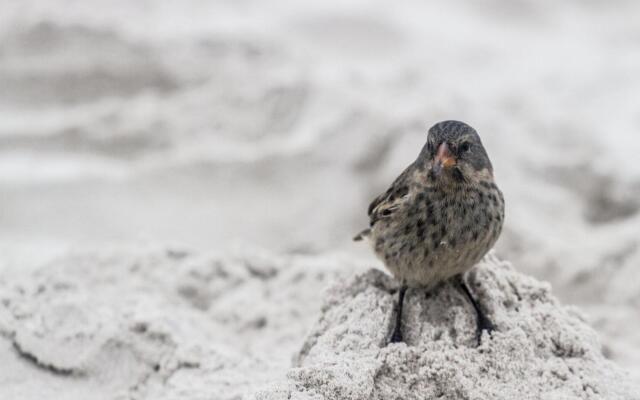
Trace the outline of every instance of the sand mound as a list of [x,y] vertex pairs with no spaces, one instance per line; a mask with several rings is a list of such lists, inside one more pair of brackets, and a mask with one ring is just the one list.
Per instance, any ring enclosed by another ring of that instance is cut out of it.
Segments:
[[388,276],[377,270],[371,270],[332,288],[326,297],[320,318],[307,339],[297,359],[298,366],[288,372],[288,381],[256,393],[255,399],[305,398],[339,399],[639,399],[640,394],[627,375],[604,358],[596,335],[576,310],[560,305],[550,292],[550,286],[518,273],[508,264],[489,256],[484,263],[470,273],[468,279],[469,284],[487,310],[497,329],[491,336],[484,335],[480,347],[475,342],[475,322],[473,310],[459,291],[450,284],[443,284],[430,293],[411,289],[407,294],[403,322],[406,343],[386,345],[393,327],[394,283]]

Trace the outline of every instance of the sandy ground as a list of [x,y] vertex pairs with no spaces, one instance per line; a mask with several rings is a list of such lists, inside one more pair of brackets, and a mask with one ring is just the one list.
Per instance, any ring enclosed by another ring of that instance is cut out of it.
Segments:
[[54,261],[30,273],[21,272],[5,274],[0,281],[0,397],[10,399],[218,399],[236,399],[284,378],[294,355],[299,351],[309,330],[319,315],[322,299],[319,287],[326,287],[363,268],[343,257],[331,256],[281,256],[245,249],[243,255],[198,254],[179,248],[124,248],[74,253]]
[[[70,1],[6,1],[0,7],[0,266],[5,280],[34,279],[31,270],[70,249],[98,248],[101,256],[107,244],[181,243],[206,252],[260,246],[278,254],[312,257],[335,251],[362,260],[357,266],[378,265],[365,248],[350,243],[351,235],[366,224],[365,207],[416,155],[431,124],[442,119],[462,119],[481,133],[507,201],[506,229],[496,249],[525,273],[550,281],[561,301],[578,305],[602,337],[606,355],[640,379],[640,289],[634,284],[640,259],[640,139],[640,101],[639,4],[630,1],[553,3],[526,1],[444,2],[403,2],[391,8],[383,2],[208,2],[191,0],[182,2]],[[284,348],[291,356],[314,320],[310,317]],[[326,282],[308,286],[318,306]],[[271,343],[252,348],[251,354],[264,354]]]
[[0,281],[0,395],[13,399],[261,399],[265,400],[296,399],[334,400],[347,399],[576,399],[640,400],[640,385],[625,371],[604,357],[598,335],[589,327],[578,308],[561,306],[550,292],[550,285],[516,272],[512,266],[490,255],[466,279],[496,327],[490,338],[485,332],[478,346],[474,312],[459,289],[446,283],[428,293],[416,288],[408,291],[403,319],[404,343],[386,345],[393,329],[396,283],[380,270],[362,268],[362,262],[342,256],[281,256],[245,249],[242,255],[206,255],[177,248],[105,249],[63,257],[30,273],[7,274]]

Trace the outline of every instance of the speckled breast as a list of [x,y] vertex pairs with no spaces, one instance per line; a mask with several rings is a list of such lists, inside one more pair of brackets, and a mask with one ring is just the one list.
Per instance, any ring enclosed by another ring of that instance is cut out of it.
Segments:
[[443,191],[436,187],[425,188],[410,195],[410,206],[398,211],[394,218],[380,221],[372,227],[372,243],[375,251],[395,277],[410,286],[432,286],[448,278],[465,272],[478,262],[494,245],[500,234],[504,218],[504,202],[502,194],[494,183],[484,181],[474,187],[466,186],[453,191]]

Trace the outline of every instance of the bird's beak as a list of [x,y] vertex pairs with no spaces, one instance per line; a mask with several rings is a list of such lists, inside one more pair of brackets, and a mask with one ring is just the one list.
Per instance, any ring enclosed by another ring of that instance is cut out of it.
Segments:
[[456,160],[450,151],[448,146],[446,142],[444,142],[438,147],[436,155],[433,161],[432,169],[433,173],[437,176],[441,174],[442,170],[456,165]]

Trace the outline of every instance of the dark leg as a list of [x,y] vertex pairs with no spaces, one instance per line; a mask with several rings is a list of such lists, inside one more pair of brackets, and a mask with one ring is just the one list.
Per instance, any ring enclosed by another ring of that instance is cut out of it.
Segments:
[[495,329],[492,323],[482,311],[479,305],[474,298],[467,286],[461,274],[457,279],[460,287],[474,308],[477,316],[477,328],[476,337],[479,346],[481,339],[482,331],[485,330],[490,333]]
[[403,341],[402,332],[402,317],[403,303],[405,295],[407,288],[407,286],[403,284],[399,289],[398,294],[398,302],[396,306],[396,322],[393,333],[391,339],[391,343],[397,343]]

